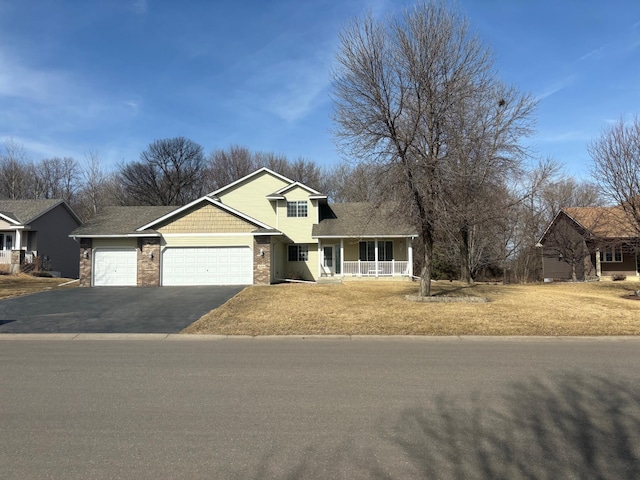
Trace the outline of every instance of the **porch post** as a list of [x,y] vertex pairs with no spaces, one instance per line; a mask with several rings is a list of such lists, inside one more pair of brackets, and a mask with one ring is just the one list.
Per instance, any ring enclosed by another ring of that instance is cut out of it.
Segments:
[[413,260],[412,243],[411,238],[407,238],[407,247],[408,269],[409,276],[412,277],[413,275]]
[[17,229],[16,231],[15,229],[15,243],[13,247],[11,248],[18,250],[22,250],[22,244],[21,246],[22,240],[21,230]]
[[318,277],[319,279],[322,275],[323,255],[321,240],[319,238],[318,243]]
[[601,266],[600,249],[598,246],[596,249],[596,275],[599,279],[601,276]]
[[340,273],[341,271],[341,276],[344,276],[344,240],[345,239],[341,238],[340,243],[340,256],[341,266]]
[[378,252],[378,240],[376,237],[374,240],[374,260],[375,276],[377,279],[378,275],[378,257],[379,259]]

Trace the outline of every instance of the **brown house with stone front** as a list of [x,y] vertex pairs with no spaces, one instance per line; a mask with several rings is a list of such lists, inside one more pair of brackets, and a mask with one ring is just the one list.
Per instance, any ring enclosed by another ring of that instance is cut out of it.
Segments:
[[638,276],[640,268],[640,235],[633,222],[620,206],[614,207],[577,207],[561,209],[542,236],[539,243],[542,248],[543,275],[547,279],[570,280],[575,276],[576,281],[618,276]]
[[375,221],[376,211],[370,206],[353,204],[349,207],[330,206],[326,195],[265,168],[263,168],[182,207],[111,207],[70,234],[80,243],[80,281],[82,286],[130,285],[137,286],[268,284],[285,280],[314,281],[323,276],[341,277],[352,276],[376,278],[387,276],[409,277],[412,273],[411,229],[393,220]]

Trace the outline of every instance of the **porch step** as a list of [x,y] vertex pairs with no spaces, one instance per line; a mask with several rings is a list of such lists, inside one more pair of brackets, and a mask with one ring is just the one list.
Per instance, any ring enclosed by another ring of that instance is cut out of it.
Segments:
[[317,283],[320,284],[341,284],[342,282],[342,277],[334,277],[328,276],[326,277],[320,277],[317,279]]

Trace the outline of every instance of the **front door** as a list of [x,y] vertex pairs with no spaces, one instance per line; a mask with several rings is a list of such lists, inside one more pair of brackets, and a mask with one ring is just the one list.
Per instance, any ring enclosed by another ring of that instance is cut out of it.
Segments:
[[335,275],[335,263],[334,246],[323,246],[323,270],[325,274],[330,275]]

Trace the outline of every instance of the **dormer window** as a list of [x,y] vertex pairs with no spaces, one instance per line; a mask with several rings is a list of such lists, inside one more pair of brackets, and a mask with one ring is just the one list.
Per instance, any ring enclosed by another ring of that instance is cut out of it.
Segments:
[[308,217],[308,201],[292,201],[287,203],[287,217]]

